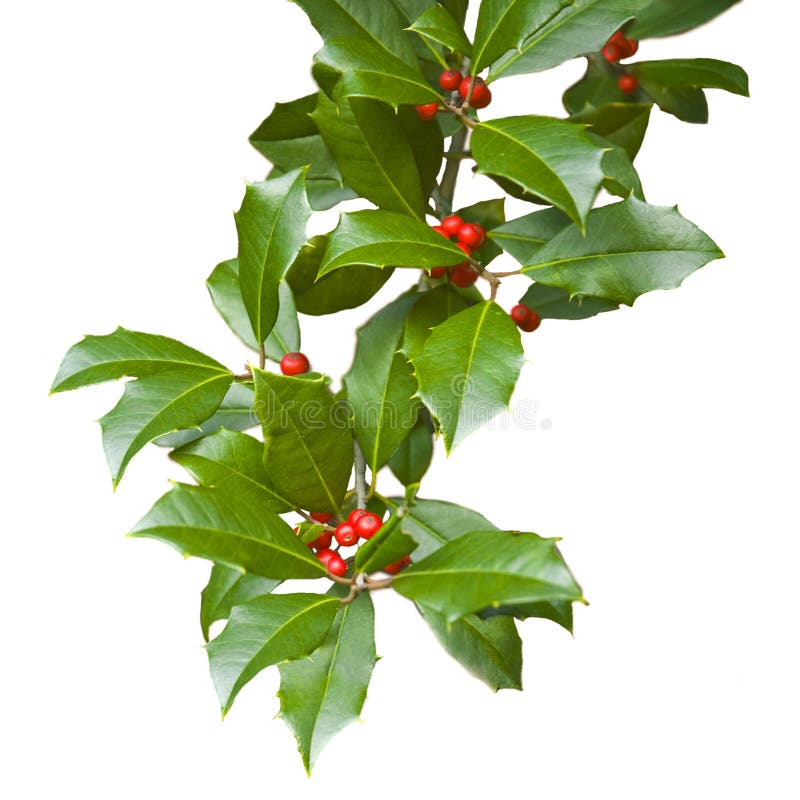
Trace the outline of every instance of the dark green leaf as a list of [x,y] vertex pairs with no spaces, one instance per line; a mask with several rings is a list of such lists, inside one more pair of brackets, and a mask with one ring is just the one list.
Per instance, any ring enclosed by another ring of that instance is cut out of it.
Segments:
[[417,421],[406,438],[389,460],[388,464],[393,474],[403,485],[408,486],[419,483],[429,468],[433,454],[433,427],[429,413],[424,409],[420,409]]
[[278,494],[272,484],[264,460],[264,446],[262,442],[246,434],[222,428],[215,433],[197,440],[172,453],[170,457],[187,470],[201,485],[211,488],[224,489],[229,496],[237,496],[244,502],[262,503],[276,513],[285,513],[294,507],[292,503]]
[[353,463],[353,443],[346,409],[338,407],[322,376],[291,377],[274,374],[255,369],[256,409],[263,426],[267,465],[270,480],[278,493],[299,507],[317,512],[338,513],[345,495]]
[[299,541],[290,528],[266,503],[256,501],[255,495],[249,496],[247,502],[242,502],[238,495],[217,489],[176,484],[173,489],[161,498],[131,532],[129,536],[152,538],[170,544],[186,557],[195,556],[270,578],[279,579],[320,577],[327,572],[304,544]]
[[421,294],[405,319],[405,326],[402,349],[408,359],[413,359],[420,355],[434,328],[468,307],[470,303],[456,289],[452,284],[446,283]]
[[583,126],[566,121],[544,117],[525,116],[499,119],[479,124],[473,132],[471,147],[480,172],[509,179],[528,191],[540,196],[562,210],[578,224],[583,225],[603,178],[601,164],[603,152],[588,137]]
[[228,623],[222,633],[206,646],[211,674],[224,716],[230,708],[240,690],[264,668],[286,661],[308,657],[324,640],[340,607],[339,598],[315,594],[298,593],[294,594],[270,594],[255,598],[233,608]]
[[740,0],[650,0],[646,7],[637,14],[635,22],[627,34],[636,39],[641,39],[671,36],[697,27],[707,22],[736,4]]
[[486,620],[500,616],[511,616],[517,619],[523,620],[531,618],[540,618],[552,621],[564,628],[569,632],[573,633],[573,607],[571,601],[554,601],[501,606],[495,607],[491,606],[480,611],[478,616]]
[[460,263],[464,260],[464,253],[453,244],[423,222],[401,214],[382,210],[366,210],[342,214],[337,228],[329,235],[327,247],[320,270],[320,277],[339,268],[352,265],[367,265],[375,267],[397,266],[428,269]]
[[675,59],[637,62],[629,67],[630,72],[638,78],[641,85],[648,91],[647,86],[653,84],[665,88],[676,89],[695,88],[720,89],[743,96],[749,96],[749,82],[747,73],[739,66],[728,62],[712,59],[697,58],[699,59]]
[[589,105],[572,117],[574,121],[590,125],[588,131],[601,136],[624,149],[631,160],[635,158],[642,144],[648,125],[653,103],[634,103],[614,102],[596,107]]
[[492,240],[496,242],[508,253],[523,265],[529,263],[542,246],[560,232],[571,225],[569,217],[557,208],[549,208],[534,212],[510,221],[492,231],[489,235]]
[[[377,660],[374,639],[374,610],[369,593],[364,592],[350,603],[340,608],[324,641],[307,659],[291,661],[279,664],[281,683],[278,695],[281,703],[280,715],[295,735],[306,769],[310,772],[320,752],[335,735],[358,718],[364,703],[373,668]],[[327,594],[340,598],[348,590],[336,585]]]
[[573,297],[583,295],[602,298],[617,303],[631,305],[638,296],[651,290],[676,288],[689,275],[710,261],[724,256],[713,241],[694,225],[680,215],[676,208],[652,206],[632,198],[623,202],[597,209],[590,215],[585,237],[575,226],[566,229],[538,251],[533,262],[522,271],[535,281],[566,290]]
[[330,314],[359,306],[374,296],[392,275],[393,269],[381,270],[365,266],[350,266],[316,279],[327,244],[327,236],[318,236],[311,239],[308,245],[303,248],[285,278],[293,292],[297,309],[301,313],[318,316]]
[[472,674],[495,691],[502,689],[522,689],[522,643],[512,616],[498,616],[485,620],[474,614],[468,615],[449,623],[443,615],[419,605],[420,612],[444,649]]
[[[589,112],[594,109],[612,104],[623,105],[630,101],[630,97],[623,93],[617,82],[617,74],[612,66],[601,56],[589,58],[587,65],[587,71],[581,79],[565,91],[562,101],[566,109],[576,121],[590,121],[579,119],[579,115],[584,112]],[[646,97],[641,101],[637,100],[635,106],[648,101]]]
[[609,193],[620,197],[627,198],[632,194],[640,200],[644,200],[644,194],[639,176],[627,153],[623,148],[596,134],[589,133],[590,138],[600,147],[606,147],[607,149],[603,156],[602,167],[606,176],[602,187]]
[[402,530],[403,519],[399,514],[395,514],[386,521],[377,533],[360,546],[355,557],[355,567],[358,572],[371,573],[382,569],[388,565],[394,564],[413,552],[418,546],[411,536]]
[[589,296],[581,297],[571,300],[567,291],[538,283],[534,283],[520,300],[520,302],[537,311],[542,319],[549,319],[580,320],[589,318],[601,313],[615,310],[619,308],[619,304],[611,301]]
[[208,583],[201,593],[201,611],[200,615],[201,627],[204,639],[208,642],[210,627],[214,622],[227,619],[233,607],[259,596],[271,593],[282,581],[265,578],[220,564],[213,564]]
[[433,5],[421,14],[413,23],[409,29],[414,31],[421,36],[443,45],[448,49],[468,56],[472,55],[472,47],[464,32],[463,28],[443,6]]
[[305,192],[303,169],[288,173],[284,176],[261,182],[248,184],[242,206],[235,216],[239,242],[239,276],[243,300],[250,319],[256,342],[264,342],[278,318],[279,300],[278,286],[306,240],[305,227],[311,212]]
[[466,18],[469,0],[440,0],[441,4],[449,11],[459,24],[464,25]]
[[535,534],[503,531],[477,531],[461,536],[394,577],[393,586],[399,593],[440,613],[450,622],[491,605],[495,605],[563,600],[582,601],[581,591],[563,560],[553,539],[545,539]]
[[397,118],[401,128],[410,145],[413,157],[416,164],[424,197],[428,197],[431,193],[440,170],[444,151],[444,138],[440,126],[421,119],[415,108],[405,106],[399,109]]
[[494,302],[488,301],[462,311],[434,329],[421,354],[412,359],[419,387],[419,395],[443,431],[446,450],[450,451],[472,432],[482,426],[507,406],[524,360],[524,354],[518,329],[507,313]]

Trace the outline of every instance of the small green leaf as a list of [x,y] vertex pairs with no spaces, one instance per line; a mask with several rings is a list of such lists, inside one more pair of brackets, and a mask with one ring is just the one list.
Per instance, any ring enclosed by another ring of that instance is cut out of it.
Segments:
[[388,465],[395,476],[405,487],[420,483],[430,465],[433,455],[433,426],[429,413],[426,409],[420,409],[417,421],[400,446],[389,460]]
[[276,513],[286,513],[294,507],[290,501],[280,496],[272,485],[264,461],[264,444],[251,436],[223,428],[215,433],[197,440],[170,454],[171,458],[186,469],[204,487],[223,489],[231,496],[237,496],[244,502],[262,503]]
[[583,295],[602,298],[617,303],[631,305],[638,296],[652,290],[676,288],[689,275],[707,263],[723,256],[716,244],[698,228],[679,214],[676,208],[651,206],[632,197],[626,201],[594,210],[590,216],[585,236],[575,227],[568,227],[537,252],[533,262],[522,271],[539,283],[564,289],[573,297]]
[[603,153],[588,137],[583,126],[567,121],[535,116],[501,118],[480,124],[474,129],[471,147],[480,173],[499,176],[511,180],[526,190],[543,198],[562,210],[578,224],[583,226],[603,178],[601,164]]
[[201,593],[201,610],[200,614],[201,628],[205,641],[208,642],[210,627],[214,622],[227,619],[233,607],[259,596],[271,593],[282,581],[271,579],[248,573],[220,564],[213,564],[208,583]]
[[740,1],[739,0],[683,0],[651,0],[636,16],[636,21],[627,33],[636,40],[669,36],[684,32],[697,27],[709,21]]
[[640,83],[638,95],[645,97],[649,97],[666,113],[671,114],[682,121],[695,124],[707,124],[709,117],[709,110],[706,96],[703,90],[689,87],[675,88],[662,86],[654,81],[645,81]]
[[414,551],[418,546],[411,536],[402,530],[403,518],[400,514],[394,514],[385,522],[378,532],[359,547],[355,557],[355,567],[358,572],[371,573],[397,562]]
[[462,27],[444,7],[439,5],[433,5],[421,14],[408,29],[434,42],[444,45],[448,50],[468,56],[472,56],[472,47]]
[[346,410],[338,407],[322,376],[288,377],[254,369],[256,396],[256,409],[263,426],[265,445],[265,460],[271,481],[277,492],[299,507],[312,511],[338,513],[343,501],[353,464],[353,442]]
[[727,62],[713,59],[700,58],[696,59],[674,59],[638,62],[630,66],[629,70],[636,76],[645,90],[652,83],[664,88],[679,89],[689,88],[704,89],[720,89],[743,96],[749,97],[749,82],[747,73],[740,66]]
[[222,633],[206,646],[211,674],[224,715],[228,712],[240,690],[264,668],[286,661],[308,657],[324,640],[340,607],[338,598],[315,594],[298,593],[294,594],[271,594],[258,597],[236,606],[232,609],[228,623]]
[[317,276],[327,244],[327,236],[318,236],[311,239],[301,251],[284,279],[292,289],[297,310],[302,313],[317,316],[331,314],[362,305],[379,291],[393,273],[392,269],[379,270],[372,267],[355,265],[337,270],[318,279]]
[[440,613],[450,622],[491,605],[539,602],[555,600],[582,601],[581,591],[563,560],[553,539],[545,539],[535,534],[503,531],[474,531],[458,538],[396,576],[392,585],[401,594]]
[[502,689],[522,689],[522,643],[512,616],[498,616],[485,620],[472,613],[449,623],[443,615],[419,605],[419,611],[444,649],[468,671],[495,691]]
[[264,342],[277,321],[279,305],[279,284],[306,240],[305,227],[311,212],[305,192],[304,170],[296,170],[278,178],[256,183],[248,184],[242,206],[235,216],[239,242],[239,276],[242,296],[257,343]]
[[185,556],[196,556],[273,579],[316,578],[326,574],[325,569],[293,533],[291,528],[264,502],[257,502],[255,495],[249,496],[245,504],[238,495],[223,490],[177,484],[161,498],[128,535],[135,537],[153,538],[171,545]]
[[[305,659],[284,662],[279,665],[281,680],[278,696],[281,704],[280,714],[296,737],[306,770],[310,772],[321,751],[334,736],[358,718],[364,703],[373,668],[377,660],[374,639],[374,609],[369,593],[362,593],[356,599],[340,608],[324,641]],[[334,586],[327,593],[334,598],[342,597],[348,591],[343,586]]]
[[[617,81],[618,75],[610,64],[601,56],[593,56],[588,59],[586,72],[582,78],[566,90],[562,99],[563,105],[576,121],[590,121],[580,119],[580,114],[594,109],[612,104],[623,105],[630,102],[631,98],[620,90]],[[648,100],[645,95],[643,102],[638,100],[630,105],[640,105]]]
[[549,208],[534,212],[510,221],[490,232],[489,237],[520,263],[524,265],[531,262],[538,250],[563,230],[571,225],[571,221],[568,216],[558,209],[554,208]]
[[580,296],[575,299],[571,300],[568,292],[562,289],[548,286],[538,283],[534,283],[519,302],[535,310],[544,319],[580,320],[589,318],[601,313],[615,310],[619,308],[619,304],[611,301],[589,296]]
[[450,451],[472,432],[482,426],[507,406],[524,360],[524,355],[519,332],[508,314],[491,300],[462,311],[434,329],[421,354],[412,359],[422,401],[443,430],[446,449]]
[[588,132],[600,135],[614,144],[624,148],[631,160],[635,158],[641,148],[648,126],[653,103],[610,102],[598,107],[591,105],[585,106],[581,112],[572,116],[573,121],[589,124]]
[[609,193],[626,199],[632,194],[644,202],[644,193],[638,173],[625,150],[600,136],[590,133],[590,137],[598,146],[607,148],[603,156],[602,167],[606,176],[603,182],[603,188]]
[[550,620],[561,626],[571,634],[573,630],[573,608],[572,601],[556,600],[544,602],[500,606],[496,607],[490,606],[477,613],[479,617],[487,620],[501,616],[511,616],[517,619],[523,620],[531,618],[538,618]]
[[327,247],[319,273],[321,277],[341,267],[353,265],[367,265],[375,267],[399,266],[428,269],[460,263],[464,260],[464,253],[422,221],[413,219],[402,214],[381,210],[365,210],[342,214],[337,228],[329,235]]

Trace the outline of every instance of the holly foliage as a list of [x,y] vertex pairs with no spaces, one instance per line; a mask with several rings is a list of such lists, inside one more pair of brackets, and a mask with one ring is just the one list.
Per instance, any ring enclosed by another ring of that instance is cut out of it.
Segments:
[[[201,631],[206,641],[219,621],[226,625],[207,645],[211,673],[224,714],[248,681],[273,664],[280,668],[280,712],[295,736],[309,771],[326,742],[361,713],[375,659],[373,591],[391,588],[410,601],[449,655],[493,689],[522,687],[522,647],[516,621],[537,616],[572,630],[572,605],[584,597],[553,539],[532,532],[500,531],[478,511],[418,495],[439,437],[448,452],[508,405],[524,360],[521,332],[534,331],[541,319],[579,320],[630,305],[643,293],[676,287],[697,269],[723,255],[715,243],[675,208],[649,205],[634,164],[655,108],[692,123],[708,121],[708,88],[748,95],[747,75],[739,66],[711,59],[634,60],[641,39],[673,35],[705,24],[736,0],[482,0],[467,31],[467,0],[296,0],[324,41],[311,66],[318,92],[277,104],[249,139],[273,165],[265,180],[249,184],[235,218],[239,252],[215,268],[206,282],[213,304],[252,357],[243,375],[175,339],[120,328],[105,336],[88,336],[69,350],[53,383],[53,393],[128,377],[120,402],[99,421],[114,486],[133,457],[150,442],[165,447],[187,474],[133,528],[131,536],[161,539],[183,554],[211,561],[210,577],[201,599]],[[364,304],[392,279],[406,289],[358,329],[352,365],[337,387],[302,356],[298,314],[329,315]],[[495,118],[487,110],[496,81],[545,69],[585,56],[587,73],[564,93],[565,117],[556,120],[521,106],[518,116]],[[497,194],[468,208],[453,209],[457,177],[466,168],[494,180]],[[367,207],[341,214],[335,229],[309,239],[305,228],[312,214],[360,196]],[[506,279],[517,281],[520,301],[510,312],[498,303],[498,288]],[[530,203],[529,212],[507,220],[505,195]],[[379,490],[388,470],[407,488],[400,497]],[[488,267],[501,255],[512,266],[501,272]],[[319,581],[295,590],[293,579]]]

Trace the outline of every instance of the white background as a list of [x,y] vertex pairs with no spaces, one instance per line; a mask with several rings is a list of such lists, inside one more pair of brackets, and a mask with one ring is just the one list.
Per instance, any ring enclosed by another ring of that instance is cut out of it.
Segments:
[[[526,340],[527,364],[514,401],[537,402],[537,430],[490,430],[477,435],[431,471],[424,494],[473,505],[499,524],[558,536],[592,606],[577,609],[575,639],[548,622],[524,623],[526,692],[494,695],[445,656],[407,603],[385,592],[377,598],[380,655],[363,718],[328,747],[310,782],[277,711],[275,670],[262,675],[245,689],[222,725],[197,625],[198,598],[208,567],[155,542],[124,539],[124,534],[180,473],[155,447],[137,457],[113,496],[95,420],[116,401],[118,385],[47,398],[50,381],[66,348],[86,333],[106,333],[118,324],[178,337],[238,369],[248,356],[212,309],[202,282],[215,263],[236,253],[233,219],[246,179],[260,179],[267,168],[246,139],[274,103],[311,91],[308,65],[319,41],[298,7],[285,2],[27,2],[6,6],[2,27],[2,129],[3,406],[2,687],[0,787],[7,798],[167,798],[373,796],[539,797],[547,799],[798,798],[797,752],[798,472],[796,131],[795,43],[789,3],[745,2],[709,26],[684,37],[643,44],[640,57],[709,56],[741,62],[752,73],[752,101],[711,91],[711,126],[690,126],[657,112],[638,165],[651,203],[674,204],[704,228],[730,255],[687,280],[683,289],[642,297],[634,307],[579,323],[547,322]],[[560,92],[582,73],[575,61],[556,71],[497,83],[492,114],[560,113]],[[370,310],[361,309],[334,319],[306,319],[304,348],[317,367],[338,376],[350,364],[353,328]],[[464,176],[460,197],[465,202],[497,195],[491,184]],[[508,308],[523,291],[510,280],[500,297]],[[400,290],[402,278],[379,295],[382,302]],[[320,230],[333,226],[334,213],[315,221]]]

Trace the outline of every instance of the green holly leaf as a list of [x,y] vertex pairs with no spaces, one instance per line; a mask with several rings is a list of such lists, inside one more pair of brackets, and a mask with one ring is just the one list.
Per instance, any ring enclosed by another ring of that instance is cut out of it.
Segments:
[[641,148],[648,126],[653,103],[636,103],[612,102],[597,107],[586,105],[581,112],[571,116],[574,121],[589,125],[588,132],[599,135],[616,145],[623,147],[632,161]]
[[331,39],[315,56],[312,73],[318,84],[337,102],[352,97],[370,98],[388,104],[396,109],[403,104],[422,104],[440,101],[440,94],[432,88],[425,76],[416,65],[412,66],[378,46],[358,38]]
[[449,623],[443,615],[419,605],[419,611],[444,649],[468,671],[495,691],[502,689],[522,689],[522,643],[512,616],[498,616],[485,620],[474,614],[470,614]]
[[[207,280],[207,287],[216,308],[230,328],[245,345],[257,351],[259,347],[246,309],[243,301],[239,278],[239,265],[238,258],[219,263]],[[272,360],[278,361],[288,352],[295,352],[300,349],[301,337],[294,299],[290,287],[282,281],[278,286],[278,313],[276,321],[265,342],[265,355]]]
[[263,501],[258,501],[255,494],[249,495],[246,503],[236,494],[224,490],[176,484],[170,492],[160,498],[144,518],[137,523],[129,536],[156,539],[171,545],[186,557],[195,556],[272,579],[317,578],[326,574],[326,570],[297,538],[290,527]]
[[355,568],[358,572],[371,573],[382,569],[388,565],[396,563],[414,551],[418,546],[411,536],[402,530],[403,517],[406,510],[402,514],[395,514],[387,520],[376,534],[361,545],[355,556]]
[[520,263],[524,265],[530,262],[541,247],[563,230],[571,225],[571,221],[568,216],[558,209],[554,208],[548,208],[528,214],[510,221],[490,232],[489,237]]
[[434,329],[421,354],[412,359],[419,387],[419,395],[444,433],[445,446],[448,452],[507,406],[524,360],[524,354],[518,329],[507,313],[491,300],[460,312]]
[[171,453],[170,457],[188,471],[200,485],[212,488],[224,489],[229,496],[238,496],[242,502],[248,502],[252,498],[253,502],[262,503],[276,513],[285,513],[293,509],[293,503],[278,494],[270,480],[264,460],[264,444],[251,436],[222,428],[215,433],[197,440]]
[[417,385],[411,365],[399,350],[408,313],[417,299],[417,295],[407,294],[399,298],[381,310],[357,331],[357,346],[353,363],[343,380],[354,419],[353,426],[354,433],[373,475],[385,464],[407,436],[417,418],[419,402],[416,396]]
[[346,410],[338,407],[322,376],[288,377],[254,369],[257,412],[262,423],[265,442],[265,462],[268,468],[270,481],[278,493],[300,508],[321,512],[339,513],[347,487],[353,463],[353,442]]
[[[339,609],[323,642],[305,659],[284,662],[279,665],[281,680],[278,696],[280,700],[280,714],[296,737],[306,770],[310,773],[319,754],[334,736],[358,718],[364,703],[373,668],[377,660],[374,639],[374,609],[369,593],[365,592]],[[334,598],[343,597],[347,591],[343,586],[334,586],[327,593]]]
[[230,430],[243,431],[257,426],[259,422],[254,409],[254,392],[250,386],[242,383],[232,383],[216,412],[206,420],[195,427],[182,430],[159,437],[154,443],[163,447],[178,448],[203,437],[214,433],[223,427]]
[[120,327],[110,334],[101,336],[87,336],[80,342],[72,346],[63,359],[51,388],[51,394],[127,377],[140,378],[174,370],[195,370],[199,373],[205,371],[210,377],[219,374],[228,374],[228,370],[221,364],[200,352],[176,340],[163,336],[133,331]]
[[583,601],[582,593],[559,552],[555,540],[542,538],[535,534],[503,531],[473,531],[446,544],[441,548],[394,577],[393,586],[401,594],[443,615],[448,623],[491,605],[539,602],[555,600]]
[[411,148],[412,154],[417,168],[424,198],[430,196],[441,168],[444,151],[444,137],[440,126],[421,119],[415,108],[404,106],[398,110],[397,120]]
[[696,0],[652,0],[637,14],[635,22],[627,33],[631,37],[637,40],[669,36],[684,32],[704,24],[736,4],[740,0],[704,0],[700,3]]
[[457,22],[463,26],[465,22],[468,8],[469,0],[440,0],[440,4],[447,9]]
[[248,184],[242,206],[235,216],[239,243],[239,277],[242,296],[257,343],[264,342],[278,319],[279,301],[279,284],[306,240],[305,227],[311,213],[304,187],[304,170],[300,169],[266,181]]
[[444,46],[449,50],[468,56],[472,56],[472,46],[464,32],[463,28],[453,17],[447,9],[440,5],[433,5],[424,11],[413,23],[408,29],[413,31],[425,38]]
[[638,296],[652,290],[676,288],[689,275],[709,262],[724,256],[716,244],[698,228],[679,214],[676,208],[652,206],[631,197],[627,201],[593,210],[584,237],[576,226],[565,229],[538,251],[533,262],[522,271],[539,283],[564,289],[572,296],[588,295],[631,306]]
[[637,106],[650,101],[646,96],[639,101],[640,92],[634,96],[635,103],[631,103],[631,96],[622,92],[617,82],[617,74],[612,66],[601,56],[593,56],[588,59],[586,72],[582,78],[566,90],[562,99],[563,105],[576,121],[587,121],[579,118],[582,113],[598,108],[613,104],[622,105],[629,103]]
[[356,98],[342,101],[339,105],[322,96],[313,117],[348,183],[365,198],[386,209],[417,217],[424,216],[426,204],[412,148],[404,129],[394,112],[384,104],[370,99]]
[[601,313],[615,310],[619,308],[619,303],[590,296],[580,296],[571,300],[568,292],[562,289],[553,287],[538,283],[534,283],[520,300],[520,302],[535,310],[544,319],[580,320],[589,318]]
[[434,328],[472,305],[453,285],[448,282],[420,294],[406,317],[402,345],[402,349],[408,359],[416,358],[421,354]]
[[561,7],[542,25],[533,30],[522,44],[506,54],[493,64],[489,76],[489,80],[545,70],[581,55],[600,51],[612,34],[622,28],[649,0],[564,0],[552,5]]
[[648,85],[664,89],[720,89],[749,98],[749,81],[747,73],[739,66],[728,62],[712,59],[699,58],[697,59],[672,59],[657,61],[643,61],[630,65],[629,71],[636,76],[643,89],[649,93]]
[[293,293],[297,310],[305,314],[317,316],[331,314],[362,305],[375,295],[392,275],[393,269],[380,270],[366,266],[351,266],[337,270],[318,279],[317,276],[327,244],[327,236],[316,236],[302,249],[285,278]]
[[601,164],[603,153],[588,137],[583,126],[567,121],[535,116],[524,116],[499,119],[479,124],[473,131],[471,147],[480,173],[499,176],[512,181],[527,191],[536,194],[562,210],[577,223],[583,226],[603,178]]
[[478,612],[479,618],[487,620],[501,616],[509,616],[522,620],[533,618],[538,618],[550,620],[561,626],[570,633],[573,633],[573,607],[571,601],[556,600],[545,602],[510,605],[494,607],[490,606]]
[[337,228],[329,235],[327,247],[319,273],[320,277],[342,267],[354,265],[367,265],[375,267],[399,266],[431,270],[434,266],[450,266],[464,261],[464,253],[453,244],[423,222],[401,214],[382,210],[365,210],[342,214]]
[[[430,78],[435,79],[442,70],[447,68],[447,63],[445,59],[442,47],[434,41],[408,33],[412,38],[412,43],[426,75],[430,72]],[[437,7],[437,0],[393,0],[404,30],[408,31],[416,19],[429,9]]]
[[265,668],[286,661],[309,657],[323,642],[341,605],[338,598],[317,594],[298,593],[294,594],[271,594],[258,597],[236,606],[232,609],[229,620],[223,632],[206,646],[212,678],[224,715],[228,712],[240,690],[254,677]]
[[402,443],[389,460],[388,465],[395,476],[405,487],[420,483],[430,465],[433,455],[433,425],[428,411],[420,408],[416,423]]
[[306,189],[311,206],[316,210],[325,210],[342,201],[355,197],[355,193],[346,185],[333,157],[320,135],[310,115],[315,110],[319,92],[287,103],[277,103],[271,113],[251,135],[249,140],[255,149],[271,162],[277,169],[275,177],[303,166],[309,166],[306,176]]
[[202,633],[205,641],[209,640],[210,627],[215,621],[227,620],[233,607],[259,596],[270,594],[282,581],[266,578],[220,564],[214,564],[207,584],[201,594],[201,606],[200,617]]
[[589,133],[590,138],[599,147],[607,148],[603,156],[602,167],[606,177],[603,182],[603,188],[609,193],[620,197],[627,198],[632,194],[644,202],[644,193],[638,173],[626,151],[621,147],[595,134]]

